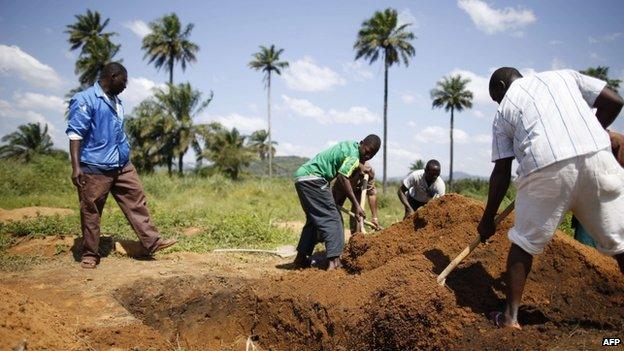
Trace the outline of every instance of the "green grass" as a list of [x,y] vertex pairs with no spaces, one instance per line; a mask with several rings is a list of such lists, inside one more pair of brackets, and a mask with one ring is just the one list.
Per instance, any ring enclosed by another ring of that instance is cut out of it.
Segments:
[[[160,173],[141,176],[152,219],[163,236],[179,238],[179,244],[168,250],[175,251],[207,252],[215,248],[270,248],[288,244],[296,244],[299,234],[279,227],[281,221],[306,221],[290,178],[280,178],[270,181],[265,178],[247,178],[236,183],[219,175],[204,177],[189,175],[181,178]],[[69,162],[49,157],[40,157],[27,164],[6,160],[0,161],[0,207],[6,209],[30,206],[45,206],[75,209],[74,215],[65,216],[39,217],[29,220],[0,224],[0,267],[17,258],[8,259],[5,250],[13,243],[15,236],[80,235],[80,222],[78,210],[78,197],[69,177],[71,173]],[[137,239],[135,234],[113,198],[109,196],[101,223],[102,234],[122,239]],[[380,224],[385,227],[403,218],[403,208],[395,195],[399,183],[389,183],[387,195],[378,195]],[[454,183],[454,190],[458,193],[484,201],[487,196],[487,180],[461,180]],[[183,235],[184,230],[193,227],[199,232],[191,237]],[[516,191],[512,188],[502,206],[513,200]]]

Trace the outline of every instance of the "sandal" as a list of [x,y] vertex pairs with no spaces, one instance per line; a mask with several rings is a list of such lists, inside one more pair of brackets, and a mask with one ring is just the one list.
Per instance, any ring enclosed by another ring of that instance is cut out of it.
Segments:
[[97,263],[96,260],[88,259],[83,259],[80,264],[82,268],[87,269],[94,269],[97,267]]
[[489,313],[490,321],[498,328],[509,328],[521,330],[522,328],[518,325],[508,325],[504,324],[504,319],[503,312],[498,311],[494,311],[494,312]]

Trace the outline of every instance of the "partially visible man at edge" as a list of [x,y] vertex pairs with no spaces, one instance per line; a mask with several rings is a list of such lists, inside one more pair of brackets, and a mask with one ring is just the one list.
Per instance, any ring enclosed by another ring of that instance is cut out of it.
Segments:
[[[490,97],[500,105],[493,123],[492,161],[496,163],[490,178],[488,199],[484,213],[477,229],[483,242],[495,233],[494,218],[510,183],[512,162],[515,157],[518,162],[515,224],[507,235],[512,242],[507,261],[507,297],[504,311],[489,314],[496,326],[521,329],[518,319],[518,311],[527,277],[531,269],[533,255],[539,254],[550,240],[566,211],[571,210],[594,237],[598,250],[615,258],[624,275],[624,222],[619,218],[624,208],[624,172],[611,153],[609,137],[605,130],[616,118],[623,106],[622,98],[606,87],[606,82],[569,70],[543,72],[524,78],[516,68],[504,67],[493,72],[489,84]],[[598,109],[594,116],[591,107]]]
[[[366,191],[366,195],[368,200],[372,216],[371,223],[375,225],[377,229],[379,228],[377,199],[376,195],[377,191],[375,186],[374,171],[368,161],[362,165],[348,178],[359,206],[363,205],[360,203],[362,191]],[[347,199],[347,192],[342,185],[342,183],[335,182],[332,188],[332,194],[337,206],[342,207]],[[349,225],[351,236],[362,229],[358,227],[358,220],[350,215],[349,217]],[[365,190],[363,189],[365,173],[369,175],[369,179]],[[352,202],[351,210],[355,215],[356,207]]]
[[151,221],[144,193],[135,168],[130,161],[130,148],[124,129],[124,108],[118,96],[125,88],[127,83],[127,72],[124,66],[116,62],[105,64],[100,74],[99,80],[91,87],[74,95],[70,102],[66,133],[70,140],[70,150],[72,169],[72,182],[77,188],[80,202],[81,228],[83,236],[83,246],[81,268],[95,268],[99,262],[100,221],[108,193],[112,194],[138,237],[147,254],[151,255],[158,251],[176,243],[175,239],[163,239]]

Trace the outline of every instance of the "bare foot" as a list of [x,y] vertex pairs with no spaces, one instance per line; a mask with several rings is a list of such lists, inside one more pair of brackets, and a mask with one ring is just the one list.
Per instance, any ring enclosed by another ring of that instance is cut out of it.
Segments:
[[521,326],[516,322],[511,323],[507,321],[503,312],[498,311],[494,311],[489,314],[490,319],[495,326],[499,328],[510,328],[520,330],[522,330]]

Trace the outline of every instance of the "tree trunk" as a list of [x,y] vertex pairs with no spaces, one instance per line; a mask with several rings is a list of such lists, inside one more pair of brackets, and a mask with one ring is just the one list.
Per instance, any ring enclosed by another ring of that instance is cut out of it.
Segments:
[[385,196],[386,193],[387,181],[387,110],[388,88],[388,70],[389,66],[388,64],[387,53],[384,53],[384,96],[383,119],[383,173],[382,192]]
[[168,155],[167,158],[168,176],[172,177],[172,166],[173,160],[171,155]]
[[180,153],[179,155],[178,164],[178,172],[179,176],[182,176],[183,174],[183,161],[184,153]]
[[269,167],[269,179],[272,179],[272,164],[273,156],[271,150],[272,145],[271,124],[271,71],[268,71],[268,87],[267,91],[268,107],[268,133],[269,151],[268,155],[269,163],[268,161]]
[[450,129],[450,151],[449,180],[449,185],[448,190],[449,188],[449,194],[452,190],[453,176],[453,155],[454,157],[453,149],[453,145],[454,141],[453,141],[454,119],[454,109],[452,106],[451,110]]
[[169,83],[172,84],[173,84],[173,76],[174,64],[174,60],[172,59],[170,59],[168,64],[169,66]]

